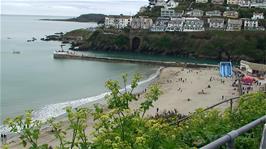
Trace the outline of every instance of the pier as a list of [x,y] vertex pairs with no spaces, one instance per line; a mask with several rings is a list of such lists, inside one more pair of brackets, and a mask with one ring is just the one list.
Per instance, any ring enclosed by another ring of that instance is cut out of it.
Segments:
[[218,69],[218,65],[204,64],[193,63],[177,62],[158,61],[150,60],[132,59],[119,58],[109,57],[102,57],[90,56],[67,51],[56,51],[53,56],[55,60],[56,59],[75,59],[80,60],[97,61],[101,62],[120,63],[132,63],[145,64],[162,66],[169,67],[181,67],[196,68],[200,68],[217,67]]

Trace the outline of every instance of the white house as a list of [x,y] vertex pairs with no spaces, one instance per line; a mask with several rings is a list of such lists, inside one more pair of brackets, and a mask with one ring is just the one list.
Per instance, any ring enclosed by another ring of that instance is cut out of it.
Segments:
[[238,18],[239,17],[239,13],[236,11],[224,11],[223,15],[224,17],[233,18]]
[[145,17],[141,16],[143,17],[140,17],[141,23],[141,29],[150,29],[153,23],[153,20],[151,18]]
[[239,0],[239,4],[237,4],[241,7],[250,7],[251,5],[251,1],[249,0]]
[[208,3],[208,0],[196,0],[196,3]]
[[131,24],[131,28],[134,29],[140,29],[141,27],[141,22],[140,18],[132,18]]
[[242,24],[242,20],[240,19],[228,19],[227,26],[226,32],[227,31],[241,31]]
[[183,31],[186,32],[195,32],[204,31],[204,21],[199,19],[200,18],[185,18],[184,26],[183,27]]
[[170,19],[166,17],[158,17],[155,22],[152,26],[150,30],[150,31],[155,32],[164,32],[168,25],[168,21],[169,23]]
[[210,30],[211,29],[218,30],[223,30],[225,27],[224,22],[226,21],[222,18],[208,18],[208,21],[207,21],[209,25]]
[[252,18],[254,20],[260,19],[264,19],[264,14],[262,13],[255,13],[254,11]]
[[217,10],[212,10],[214,11],[206,11],[206,16],[213,17],[218,17],[222,15],[221,11]]
[[238,5],[239,4],[239,0],[227,0],[227,4],[230,5]]
[[150,29],[153,24],[153,23],[152,19],[146,16],[141,16],[137,18],[132,18],[131,24],[131,28],[136,29]]
[[202,17],[204,15],[204,11],[197,9],[193,9],[192,11],[188,11],[186,14],[187,16],[194,17]]
[[265,2],[265,0],[251,0],[252,3],[261,3]]
[[165,3],[167,4],[163,7],[169,8],[168,9],[172,8],[176,8],[179,4],[180,3],[173,1],[175,0],[169,0],[169,1]]
[[119,29],[121,29],[131,25],[132,17],[130,16],[118,15],[120,16],[109,16],[105,17],[105,27],[108,28],[113,27]]
[[149,0],[150,5],[155,6],[162,6],[169,9],[172,8],[173,8],[177,7],[179,3],[174,1],[175,0],[166,0],[168,1],[162,0]]
[[176,16],[175,11],[174,9],[162,8],[161,9],[161,17],[172,17]]
[[169,21],[168,24],[168,25],[165,31],[173,32],[176,31],[182,31],[184,22],[184,18],[176,18],[174,19]]
[[264,8],[266,8],[266,0],[251,0],[251,7]]
[[244,19],[244,29],[247,30],[257,30],[258,28],[258,20],[246,19]]

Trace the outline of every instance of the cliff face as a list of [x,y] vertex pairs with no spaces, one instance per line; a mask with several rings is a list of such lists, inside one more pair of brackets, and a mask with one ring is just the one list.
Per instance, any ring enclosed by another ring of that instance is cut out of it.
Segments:
[[86,41],[83,45],[79,45],[81,50],[90,50],[113,51],[124,51],[139,52],[149,54],[174,55],[190,56],[197,57],[201,57],[222,60],[232,60],[237,61],[241,59],[257,62],[262,62],[265,60],[266,46],[266,32],[213,32],[215,31],[208,32],[186,33],[182,32],[174,33],[165,33],[137,32],[122,31],[120,32],[108,32],[99,30],[93,33]]

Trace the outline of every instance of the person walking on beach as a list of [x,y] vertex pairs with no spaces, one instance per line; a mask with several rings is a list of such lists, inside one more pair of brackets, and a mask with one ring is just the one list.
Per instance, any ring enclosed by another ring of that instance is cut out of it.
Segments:
[[5,134],[3,135],[4,141],[3,139],[3,144],[6,144],[7,142],[7,135]]
[[4,137],[2,133],[1,135],[1,143],[2,145],[4,141]]

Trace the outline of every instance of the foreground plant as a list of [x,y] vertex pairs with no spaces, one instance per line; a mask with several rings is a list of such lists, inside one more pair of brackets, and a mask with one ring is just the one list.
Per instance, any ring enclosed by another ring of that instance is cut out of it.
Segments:
[[14,119],[8,118],[3,123],[9,127],[11,132],[18,133],[20,137],[19,137],[23,146],[24,147],[26,147],[27,145],[31,146],[28,148],[33,149],[47,149],[48,147],[48,145],[47,144],[39,145],[38,143],[39,135],[40,137],[41,122],[37,120],[33,120],[32,117],[32,111],[27,111],[25,115],[23,117],[23,115],[15,117]]
[[123,75],[123,81],[124,89],[121,93],[119,90],[121,87],[118,81],[113,80],[107,81],[106,86],[111,92],[106,98],[109,111],[103,113],[103,109],[98,106],[95,107],[94,119],[96,123],[95,125],[94,140],[93,140],[95,148],[107,149],[112,148],[158,148],[157,144],[164,140],[157,140],[163,135],[159,130],[164,127],[163,123],[156,121],[147,119],[149,118],[144,118],[145,113],[153,106],[154,101],[158,100],[159,96],[161,93],[158,86],[154,85],[150,87],[145,95],[145,100],[140,104],[139,108],[134,109],[130,108],[130,103],[138,100],[136,96],[133,92],[136,88],[140,79],[140,75],[135,75],[131,83],[130,88],[126,88],[126,84],[128,84],[127,75]]
[[57,140],[59,140],[59,146],[55,147],[57,148],[64,149],[71,149],[75,148],[86,149],[90,148],[91,144],[88,140],[86,133],[87,123],[89,117],[89,113],[90,113],[88,108],[76,108],[74,109],[70,107],[66,108],[66,109],[68,121],[68,130],[70,130],[72,135],[70,140],[66,139],[66,130],[63,129],[61,124],[63,123],[59,122],[56,122],[54,118],[49,120],[48,121],[53,131],[52,131]]

